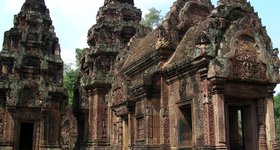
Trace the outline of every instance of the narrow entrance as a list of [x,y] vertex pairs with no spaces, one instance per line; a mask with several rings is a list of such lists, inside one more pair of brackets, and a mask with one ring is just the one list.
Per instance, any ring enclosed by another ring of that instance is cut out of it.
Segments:
[[228,116],[227,121],[228,125],[227,130],[228,134],[227,134],[229,149],[232,150],[256,150],[256,134],[257,136],[256,129],[257,129],[256,122],[256,110],[254,109],[254,105],[245,105],[241,106],[229,106],[228,109]]
[[229,106],[229,127],[230,149],[233,150],[243,150],[245,149],[244,144],[244,135],[243,130],[242,111],[240,107],[235,107],[231,106],[230,108]]
[[179,114],[180,115],[180,119],[178,121],[178,139],[180,147],[184,148],[185,147],[191,147],[193,145],[192,140],[192,113],[191,104],[189,104],[184,106],[183,106],[179,109],[181,110]]
[[20,123],[20,137],[19,146],[19,150],[32,150],[33,144],[33,135],[34,127],[34,123]]

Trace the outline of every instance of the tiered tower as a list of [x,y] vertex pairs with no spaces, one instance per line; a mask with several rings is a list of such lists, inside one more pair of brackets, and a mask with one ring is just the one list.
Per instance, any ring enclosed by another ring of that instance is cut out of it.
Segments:
[[48,10],[45,4],[44,0],[26,0],[21,9],[20,13],[14,16],[14,27],[7,31],[4,35],[3,49],[0,53],[0,116],[0,149],[39,149],[43,148],[54,149],[58,148],[65,143],[59,143],[60,136],[62,115],[67,105],[67,101],[63,86],[63,62],[60,56],[60,48]]
[[108,125],[108,115],[110,111],[108,108],[108,104],[105,100],[105,96],[110,89],[112,81],[112,74],[114,69],[114,65],[116,57],[128,43],[139,27],[139,22],[141,19],[141,11],[134,7],[134,0],[105,0],[103,8],[101,7],[97,15],[97,23],[89,29],[88,36],[88,43],[90,48],[86,50],[81,60],[81,64],[82,76],[81,80],[82,94],[82,98],[79,105],[81,116],[85,116],[80,120],[83,131],[80,132],[79,141],[80,144],[87,148],[100,148],[109,146]]

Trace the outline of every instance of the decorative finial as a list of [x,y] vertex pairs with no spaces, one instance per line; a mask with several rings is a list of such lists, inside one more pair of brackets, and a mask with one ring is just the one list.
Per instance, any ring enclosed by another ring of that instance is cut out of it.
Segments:
[[247,0],[219,0],[218,3],[218,5],[225,5],[238,4],[243,4],[247,3]]
[[134,0],[105,0],[104,3],[104,5],[118,3],[126,3],[134,6]]
[[44,12],[47,8],[45,4],[45,1],[43,0],[26,0],[21,9],[24,11],[25,10],[30,10]]

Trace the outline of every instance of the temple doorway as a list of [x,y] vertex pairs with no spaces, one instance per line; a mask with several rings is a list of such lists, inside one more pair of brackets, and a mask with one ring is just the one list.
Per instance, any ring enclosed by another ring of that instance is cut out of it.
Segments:
[[227,111],[227,115],[226,119],[227,125],[227,141],[228,149],[231,150],[255,150],[257,149],[256,145],[257,141],[256,136],[257,138],[257,134],[256,111],[255,106],[254,104],[242,105],[238,105],[234,104],[236,105],[228,105],[226,109]]
[[19,140],[20,138],[19,145],[19,150],[32,150],[33,148],[33,141],[34,123],[22,123],[24,122],[20,123],[20,136]]
[[179,116],[180,114],[180,119],[178,121],[178,136],[179,146],[182,148],[192,147],[193,146],[192,135],[192,113],[191,104],[188,104],[181,107],[180,106],[180,111]]

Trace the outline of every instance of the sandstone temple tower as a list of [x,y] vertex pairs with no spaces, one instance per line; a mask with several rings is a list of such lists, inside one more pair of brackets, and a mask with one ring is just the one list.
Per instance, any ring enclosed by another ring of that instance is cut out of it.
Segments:
[[82,78],[81,79],[82,97],[80,102],[79,100],[79,128],[80,130],[78,140],[79,145],[81,148],[94,149],[103,149],[107,148],[111,145],[110,140],[110,130],[111,126],[110,118],[112,111],[109,107],[106,95],[110,92],[113,77],[114,65],[116,57],[119,53],[122,53],[127,44],[135,34],[139,27],[139,22],[141,19],[141,11],[134,7],[134,3],[133,0],[105,0],[104,5],[98,12],[96,21],[97,23],[90,28],[88,32],[88,43],[90,48],[86,50],[82,58],[81,63]]
[[278,57],[278,49],[274,48],[264,26],[251,5],[245,0],[219,0],[217,8],[213,6],[210,0],[176,0],[161,25],[153,30],[143,27],[138,23],[141,19],[141,11],[134,6],[134,0],[106,0],[97,15],[97,23],[89,29],[87,41],[90,47],[86,49],[81,58],[81,76],[79,89],[75,92],[74,111],[77,121],[71,111],[67,109],[67,98],[63,86],[63,62],[60,56],[60,48],[48,10],[43,0],[26,0],[20,12],[14,19],[14,27],[4,34],[3,48],[0,55],[0,149],[7,150],[123,150],[167,150],[190,149],[247,150],[276,150],[280,149],[276,141],[275,133],[273,91],[276,85],[280,80],[279,73],[280,61]]
[[21,9],[20,13],[14,16],[14,27],[7,31],[4,35],[3,49],[0,53],[0,139],[0,149],[7,150],[20,150],[57,149],[63,147],[66,143],[65,137],[61,136],[61,132],[68,126],[61,128],[68,118],[62,117],[66,111],[67,101],[63,86],[63,63],[60,56],[60,46],[52,25],[52,21],[49,15],[49,10],[46,8],[44,0],[26,0]]

